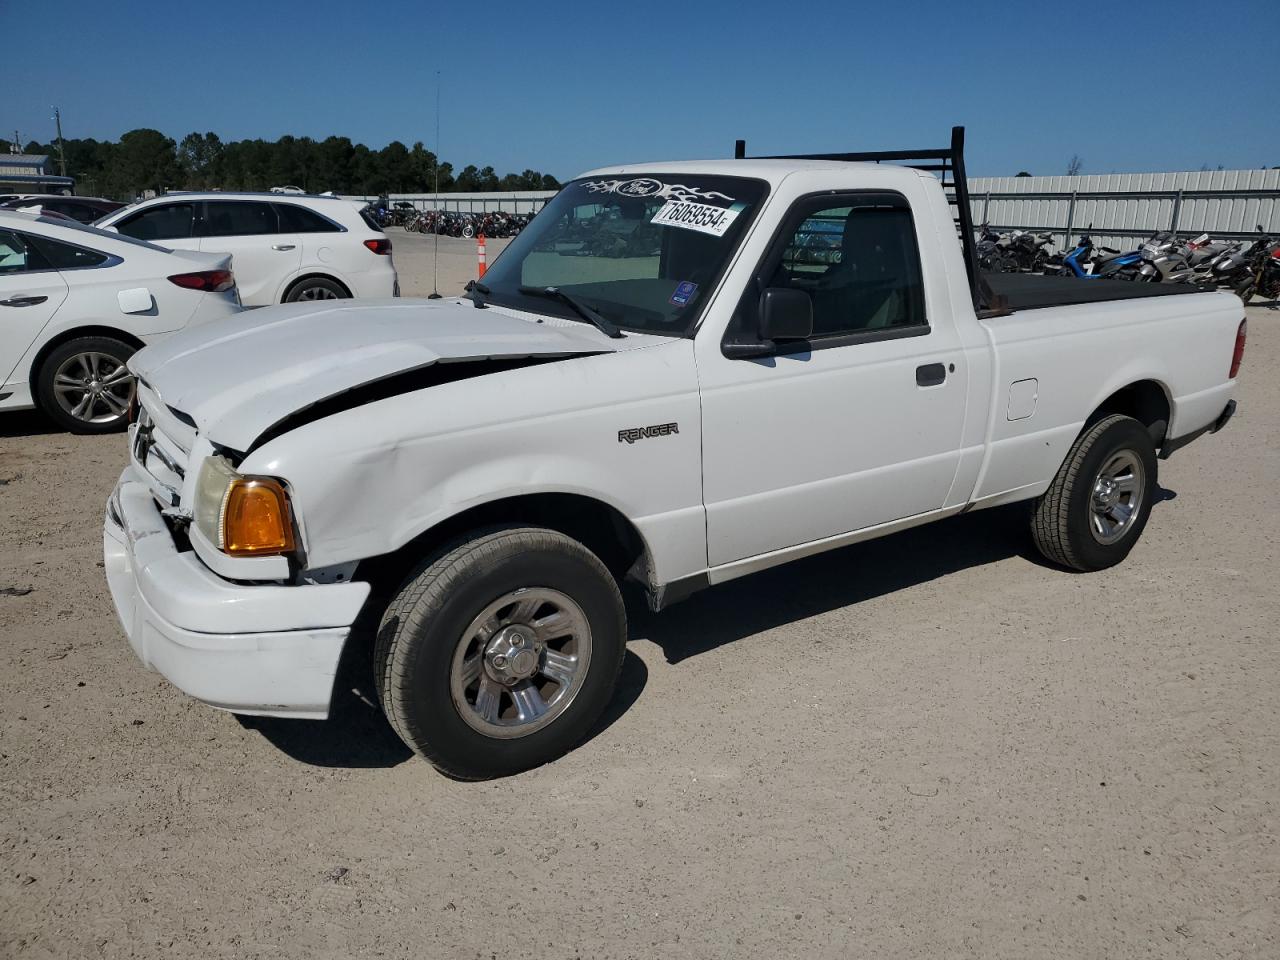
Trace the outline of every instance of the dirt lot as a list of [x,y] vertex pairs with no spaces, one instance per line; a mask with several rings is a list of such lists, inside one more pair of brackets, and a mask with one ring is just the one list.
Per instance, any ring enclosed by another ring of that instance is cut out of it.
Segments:
[[[325,723],[242,720],[191,702],[137,664],[116,622],[100,570],[101,507],[126,456],[120,437],[71,438],[24,414],[0,421],[0,957],[325,957],[554,958],[869,957],[1151,958],[1280,956],[1280,655],[1276,654],[1280,521],[1273,499],[1280,461],[1280,313],[1254,308],[1239,416],[1226,432],[1197,442],[1161,467],[1164,497],[1131,560],[1108,574],[1074,575],[1048,568],[1031,556],[1018,509],[972,515],[749,578],[696,597],[655,618],[635,609],[621,699],[593,737],[564,760],[513,779],[481,784],[452,783],[409,755],[374,710],[345,688],[335,718]],[[407,293],[429,293],[429,240],[394,237]],[[474,248],[451,243],[449,291],[469,272]]]

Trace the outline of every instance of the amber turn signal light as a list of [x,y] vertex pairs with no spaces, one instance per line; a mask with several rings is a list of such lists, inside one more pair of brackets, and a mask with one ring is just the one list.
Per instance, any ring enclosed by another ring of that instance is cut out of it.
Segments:
[[222,548],[227,555],[250,557],[291,553],[295,547],[292,522],[286,490],[278,481],[267,478],[235,479],[230,486],[223,509]]

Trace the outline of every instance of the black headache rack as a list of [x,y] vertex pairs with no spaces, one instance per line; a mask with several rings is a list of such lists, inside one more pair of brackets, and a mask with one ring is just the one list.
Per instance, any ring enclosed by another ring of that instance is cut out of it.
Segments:
[[949,202],[955,207],[957,229],[961,241],[965,266],[975,310],[986,315],[1008,312],[1004,299],[993,294],[979,270],[963,154],[965,131],[964,126],[954,126],[952,131],[950,148],[894,151],[828,153],[747,157],[745,140],[736,140],[734,159],[818,160],[855,162],[898,163],[916,169],[940,174],[944,190],[950,188],[954,192],[948,195]]

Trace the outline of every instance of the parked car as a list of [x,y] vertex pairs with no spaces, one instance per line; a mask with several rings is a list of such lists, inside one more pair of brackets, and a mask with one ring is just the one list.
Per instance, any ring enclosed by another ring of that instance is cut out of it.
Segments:
[[114,201],[98,198],[55,195],[40,195],[13,199],[0,203],[0,209],[26,209],[30,207],[37,207],[39,212],[60,214],[81,223],[90,224],[115,211],[123,208],[125,204]]
[[[234,712],[323,718],[335,692],[335,673],[356,621],[378,624],[371,647],[351,646],[350,658],[370,658],[377,694],[392,725],[409,746],[457,778],[506,775],[559,756],[589,732],[612,695],[628,638],[620,582],[636,581],[655,612],[695,591],[791,560],[971,510],[1029,501],[1031,539],[1055,565],[1092,572],[1120,563],[1139,540],[1158,494],[1156,460],[1229,421],[1244,344],[1243,306],[1235,295],[1168,286],[1002,274],[987,283],[978,269],[958,130],[950,147],[921,158],[954,173],[959,228],[936,176],[890,164],[795,158],[664,163],[595,170],[566,185],[460,300],[273,310],[270,323],[232,319],[208,334],[185,332],[132,358],[142,408],[104,528],[105,575],[130,642],[142,660],[194,696]],[[592,257],[578,248],[615,220],[654,227],[659,247]],[[793,256],[838,221],[840,256]],[[904,160],[897,154],[843,154],[849,160]]]
[[362,297],[388,298],[399,295],[398,279],[391,253],[391,242],[375,222],[361,213],[362,204],[337,198],[208,192],[204,193],[172,193],[132,205],[98,221],[97,226],[168,247],[232,254],[243,304],[261,306],[284,302]]
[[274,194],[297,195],[305,195],[305,191],[301,188],[293,185],[287,185],[283,186],[276,186],[271,188],[270,192]]
[[241,311],[228,255],[169,251],[153,245],[60,219],[0,210],[0,410],[37,407],[65,428],[77,433],[98,433],[125,428],[135,383],[125,364],[137,349],[175,331]]

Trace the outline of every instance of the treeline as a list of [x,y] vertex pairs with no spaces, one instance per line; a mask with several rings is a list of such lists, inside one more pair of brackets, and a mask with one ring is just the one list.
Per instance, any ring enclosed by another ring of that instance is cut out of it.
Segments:
[[[296,185],[311,193],[365,194],[433,192],[437,181],[441,192],[513,191],[558,189],[560,184],[553,176],[532,170],[498,176],[493,167],[469,165],[456,172],[450,163],[441,161],[419,141],[410,147],[396,140],[377,150],[335,135],[322,140],[286,135],[274,141],[256,139],[224,142],[214,133],[190,133],[178,142],[153,129],[139,129],[123,134],[118,142],[76,138],[64,141],[67,173],[77,179],[77,193],[130,201],[146,190],[204,189],[265,190],[281,185]],[[49,155],[58,174],[56,145],[33,142],[25,144],[22,152]],[[0,152],[8,153],[10,141],[0,140]]]

